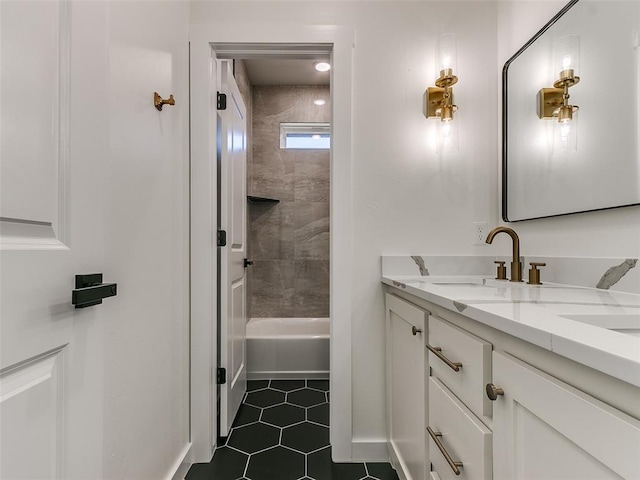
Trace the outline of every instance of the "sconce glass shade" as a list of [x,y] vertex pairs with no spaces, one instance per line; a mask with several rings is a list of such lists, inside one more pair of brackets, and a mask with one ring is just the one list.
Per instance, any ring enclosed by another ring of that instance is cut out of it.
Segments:
[[457,152],[459,148],[459,133],[458,124],[459,122],[451,120],[437,121],[437,134],[436,153],[440,155]]
[[553,122],[553,135],[552,154],[562,154],[571,153],[577,151],[578,119],[577,110],[572,110],[570,114],[567,109],[567,116],[558,120]]
[[555,40],[553,47],[553,73],[554,80],[561,79],[571,76],[580,76],[580,35],[568,35]]
[[449,74],[455,74],[457,71],[457,43],[455,34],[445,34],[439,37],[436,61],[436,78]]

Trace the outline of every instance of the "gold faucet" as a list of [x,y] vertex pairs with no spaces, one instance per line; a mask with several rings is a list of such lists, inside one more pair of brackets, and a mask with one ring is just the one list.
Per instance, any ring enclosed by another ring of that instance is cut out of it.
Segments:
[[507,234],[511,237],[513,244],[513,256],[511,264],[511,277],[510,281],[515,282],[522,282],[522,264],[520,261],[520,256],[519,237],[513,229],[506,227],[498,227],[490,231],[486,239],[486,244],[491,244],[495,236],[499,233],[503,232]]

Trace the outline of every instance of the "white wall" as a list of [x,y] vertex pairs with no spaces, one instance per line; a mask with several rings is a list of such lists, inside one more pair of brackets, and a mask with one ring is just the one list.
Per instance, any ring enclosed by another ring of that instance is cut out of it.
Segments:
[[[476,253],[486,251],[471,244],[471,224],[475,219],[496,223],[497,157],[497,123],[496,12],[494,3],[472,2],[192,2],[191,23],[226,23],[344,25],[355,30],[355,47],[353,53],[353,190],[354,280],[352,295],[353,417],[354,442],[384,441],[384,322],[382,289],[380,283],[380,255],[396,253]],[[459,154],[451,158],[439,159],[427,139],[435,130],[435,123],[422,115],[423,93],[435,80],[434,56],[437,36],[449,32],[458,33],[459,82],[455,89],[461,137]]]
[[[384,321],[379,259],[382,254],[506,254],[511,251],[508,239],[497,238],[492,247],[472,245],[472,221],[487,220],[490,227],[500,224],[499,177],[500,149],[500,72],[505,61],[567,2],[563,1],[387,2],[272,2],[192,1],[191,22],[215,24],[243,23],[267,25],[345,25],[356,31],[353,58],[353,205],[342,208],[352,208],[354,249],[353,254],[352,319],[353,430],[354,442],[375,442],[384,439]],[[564,255],[640,257],[640,236],[639,207],[614,210],[512,224],[521,235],[523,255]],[[453,32],[458,35],[458,83],[455,87],[455,102],[459,107],[460,151],[450,158],[439,158],[429,140],[436,130],[434,121],[423,118],[422,107],[424,89],[435,82],[434,57],[438,34]]]
[[[610,210],[522,222],[511,224],[522,238],[522,255],[551,256],[622,257],[639,258],[640,252],[640,207],[636,206]],[[498,2],[498,42],[497,47],[499,68],[556,13],[565,5],[565,1],[515,1],[511,2]],[[495,206],[499,212],[500,204]]]
[[[104,479],[152,479],[171,478],[189,446],[189,422],[188,185],[188,35],[189,7],[187,2],[126,2],[108,2],[107,52],[95,52],[94,60],[108,64],[108,112],[96,111],[96,115],[105,114],[108,122],[108,163],[105,167],[105,279],[118,282],[118,300],[102,304],[105,315],[105,346]],[[159,112],[152,106],[154,90],[165,98],[175,94],[176,105]],[[88,64],[73,68],[92,68]]]

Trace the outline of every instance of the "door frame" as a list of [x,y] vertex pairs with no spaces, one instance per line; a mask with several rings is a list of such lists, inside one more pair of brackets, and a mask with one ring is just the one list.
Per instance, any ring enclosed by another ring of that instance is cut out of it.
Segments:
[[335,26],[291,25],[284,28],[277,24],[250,25],[225,21],[218,24],[192,24],[190,30],[190,151],[191,311],[190,319],[191,397],[190,417],[192,450],[191,462],[209,462],[213,454],[217,431],[215,406],[211,401],[216,392],[217,345],[216,320],[217,304],[216,213],[217,209],[216,146],[217,119],[215,111],[216,89],[215,44],[235,45],[247,52],[254,47],[286,50],[290,46],[323,46],[331,55],[331,111],[332,137],[330,187],[330,313],[331,320],[330,361],[331,406],[330,411],[330,437],[333,461],[347,462],[352,460],[352,420],[351,343],[352,237],[352,53],[355,33],[349,27]]

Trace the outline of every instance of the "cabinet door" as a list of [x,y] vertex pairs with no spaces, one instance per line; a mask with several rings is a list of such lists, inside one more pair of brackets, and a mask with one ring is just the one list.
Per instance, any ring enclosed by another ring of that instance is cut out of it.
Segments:
[[390,456],[399,473],[400,477],[409,480],[425,480],[428,471],[425,433],[426,429],[426,396],[425,365],[426,321],[427,313],[411,304],[392,295],[386,294],[387,313],[386,318],[386,355],[387,363],[386,380],[387,402],[387,418]]
[[569,480],[640,479],[640,421],[631,417],[564,383],[506,354],[493,352],[493,383],[505,393],[494,402],[493,416],[494,438],[494,480]]

